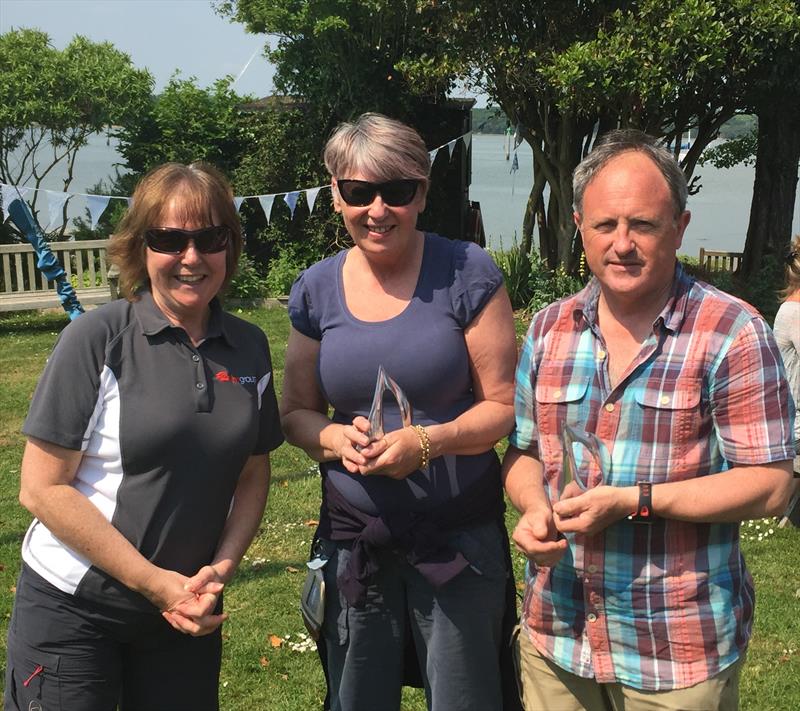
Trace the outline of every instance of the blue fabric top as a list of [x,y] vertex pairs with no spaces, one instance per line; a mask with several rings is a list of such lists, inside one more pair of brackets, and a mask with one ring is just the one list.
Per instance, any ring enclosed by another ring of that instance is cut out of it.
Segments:
[[[338,423],[350,423],[355,416],[369,413],[380,364],[405,392],[412,407],[414,424],[427,425],[451,421],[469,408],[474,402],[469,360],[463,332],[502,284],[502,275],[488,254],[476,244],[449,240],[433,234],[426,234],[422,264],[415,292],[404,312],[382,322],[365,322],[354,317],[347,308],[342,284],[342,271],[347,249],[304,270],[293,285],[289,299],[289,315],[293,327],[303,334],[321,342],[317,373],[322,393],[334,409],[333,420]],[[339,461],[325,462],[322,469],[350,503],[366,512],[375,513],[399,509],[423,511],[457,495],[491,469],[497,458],[493,450],[475,456],[447,455],[432,460],[427,470],[414,472],[402,482],[381,476],[350,475]],[[392,396],[386,393],[384,404],[384,429],[388,432],[401,427],[400,412]]]

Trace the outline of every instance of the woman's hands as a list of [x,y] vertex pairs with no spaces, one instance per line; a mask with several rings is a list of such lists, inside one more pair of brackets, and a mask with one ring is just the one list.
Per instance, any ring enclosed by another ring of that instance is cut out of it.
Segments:
[[227,614],[214,614],[224,583],[213,566],[207,565],[190,578],[174,571],[159,569],[148,582],[148,588],[144,594],[158,609],[162,610],[162,616],[171,626],[180,632],[194,636],[206,635],[217,629],[227,618]]
[[342,426],[340,456],[344,466],[350,472],[354,474],[387,476],[396,479],[403,479],[419,468],[422,456],[422,449],[419,437],[413,428],[407,427],[388,433],[381,439],[370,442],[366,434],[369,429],[369,420],[360,416],[354,419],[352,425]]

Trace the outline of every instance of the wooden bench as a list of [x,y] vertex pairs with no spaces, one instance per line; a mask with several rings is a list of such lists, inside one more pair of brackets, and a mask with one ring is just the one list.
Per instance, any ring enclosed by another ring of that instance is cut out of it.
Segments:
[[707,250],[701,247],[699,255],[699,268],[709,271],[722,271],[735,272],[739,268],[744,253],[738,252]]
[[[53,286],[36,267],[37,258],[32,245],[26,244],[0,245],[0,312],[15,311],[60,307],[60,300]],[[50,243],[51,249],[58,259],[76,290],[77,297],[83,306],[103,304],[116,298],[116,285],[113,279],[109,280],[109,271],[106,256],[108,240],[86,240]]]

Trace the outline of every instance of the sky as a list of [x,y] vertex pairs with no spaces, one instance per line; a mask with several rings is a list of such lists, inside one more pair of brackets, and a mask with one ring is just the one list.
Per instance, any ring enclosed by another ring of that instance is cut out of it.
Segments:
[[251,94],[259,97],[271,94],[273,69],[262,55],[267,36],[248,34],[242,24],[234,23],[214,13],[210,0],[0,0],[0,33],[24,27],[40,29],[49,35],[53,46],[62,50],[76,34],[81,34],[96,42],[109,41],[118,49],[128,54],[137,68],[147,68],[154,77],[156,93],[162,89],[177,68],[183,78],[196,77],[199,86],[206,87],[225,75],[237,76],[244,71],[233,87],[238,94]]

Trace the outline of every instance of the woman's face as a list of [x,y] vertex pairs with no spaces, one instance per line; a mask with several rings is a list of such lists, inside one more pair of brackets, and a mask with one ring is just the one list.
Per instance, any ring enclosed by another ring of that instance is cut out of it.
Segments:
[[[187,248],[180,254],[168,254],[146,249],[146,267],[154,300],[165,315],[176,324],[204,316],[209,303],[219,291],[225,279],[227,248],[219,252],[203,254],[197,250],[193,239],[189,239]],[[167,207],[158,224],[151,227],[176,228],[187,230],[195,230],[211,226],[202,222],[184,219],[180,198],[174,198]]]
[[[418,214],[425,208],[425,190],[423,185],[419,186],[413,200],[407,205],[394,207],[386,204],[381,194],[377,192],[370,205],[356,206],[347,204],[342,198],[337,188],[337,179],[333,178],[333,188],[334,208],[341,213],[346,227],[355,244],[366,253],[376,255],[403,252],[415,235]],[[358,180],[376,183],[381,181],[357,171],[339,177],[341,179]]]

